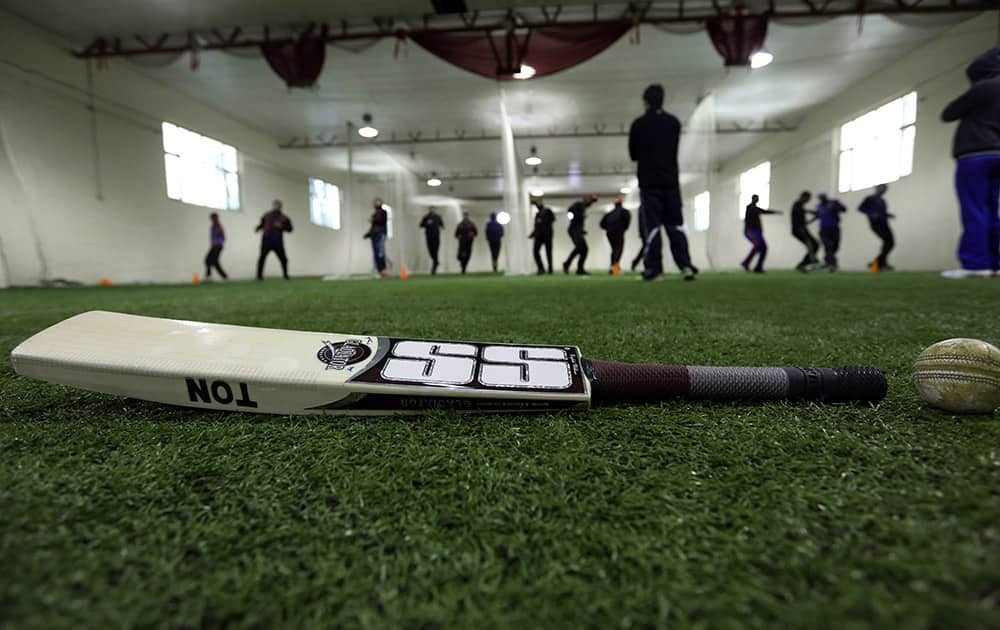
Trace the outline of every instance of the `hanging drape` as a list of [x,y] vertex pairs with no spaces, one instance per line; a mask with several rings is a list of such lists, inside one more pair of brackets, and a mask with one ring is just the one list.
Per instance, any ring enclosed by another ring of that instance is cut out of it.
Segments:
[[305,33],[294,40],[283,42],[268,42],[260,45],[261,52],[274,72],[283,79],[289,88],[305,88],[313,86],[321,73],[324,64],[326,51],[325,34],[316,35]]
[[749,16],[737,15],[730,17],[721,17],[713,18],[707,21],[707,29],[712,42],[716,49],[725,61],[725,66],[748,66],[752,55],[760,50],[763,46],[767,31],[767,16]]

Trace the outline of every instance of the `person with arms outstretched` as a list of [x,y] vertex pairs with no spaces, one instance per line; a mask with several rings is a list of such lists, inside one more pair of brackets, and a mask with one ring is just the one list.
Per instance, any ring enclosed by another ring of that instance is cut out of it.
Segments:
[[385,252],[385,244],[388,233],[388,213],[384,207],[382,198],[374,198],[373,203],[373,213],[369,218],[370,228],[363,236],[371,241],[373,256],[373,265],[380,278],[385,279],[388,275],[387,264]]
[[[817,256],[819,242],[812,235],[807,227],[809,223],[817,220],[816,213],[804,207],[811,200],[811,192],[803,191],[793,205],[791,211],[791,234],[806,247],[807,251],[804,257],[795,268],[799,272],[807,272],[820,262]],[[813,216],[807,219],[807,215]]]
[[859,211],[868,217],[871,229],[882,242],[880,253],[869,264],[869,270],[873,272],[890,271],[894,269],[888,262],[888,256],[895,244],[893,233],[889,225],[888,219],[895,217],[888,212],[888,207],[884,197],[888,189],[887,184],[881,184],[875,188],[874,193],[865,198],[859,207]]
[[555,218],[553,211],[545,206],[541,198],[534,198],[532,202],[537,210],[534,219],[534,226],[529,238],[533,239],[533,255],[536,263],[538,276],[547,273],[540,254],[543,247],[546,251],[548,265],[547,270],[548,275],[553,273],[552,251],[553,229]]
[[624,247],[624,236],[631,222],[631,213],[623,205],[622,199],[617,198],[613,209],[605,214],[600,221],[600,227],[605,230],[607,238],[611,248],[611,256],[609,273],[616,275],[620,274],[620,261]]
[[420,228],[424,229],[427,248],[432,261],[431,273],[435,276],[439,265],[438,255],[440,243],[440,232],[444,226],[441,216],[431,207],[421,220],[420,224]]
[[679,182],[678,149],[681,127],[680,120],[663,110],[664,92],[662,85],[652,84],[642,93],[646,113],[632,123],[629,135],[629,151],[631,159],[636,162],[642,214],[648,231],[645,246],[643,279],[652,280],[663,273],[661,227],[666,230],[674,260],[686,280],[694,280],[697,270],[691,263],[687,238],[683,230],[682,202]]
[[960,121],[954,137],[952,153],[957,162],[955,185],[960,206],[963,231],[958,248],[958,258],[962,268],[943,272],[946,278],[984,277],[1000,274],[1000,148],[1000,47],[995,47],[978,57],[967,67],[966,74],[972,84],[967,91],[949,104],[942,113],[942,119],[946,122]]
[[486,226],[485,235],[489,245],[491,254],[492,268],[495,274],[498,270],[498,263],[502,239],[504,235],[504,229],[497,219],[497,212],[492,212]]
[[458,249],[457,258],[460,264],[462,274],[466,274],[467,266],[472,254],[472,248],[475,237],[478,235],[478,231],[474,223],[470,219],[469,211],[464,211],[462,221],[456,226],[455,237],[458,241]]
[[574,248],[567,259],[563,264],[564,273],[568,274],[574,260],[578,258],[576,275],[590,275],[585,269],[585,262],[589,250],[586,240],[585,221],[587,208],[597,200],[597,195],[587,195],[581,200],[574,203],[568,209],[568,214],[570,218],[568,233],[574,245]]
[[282,212],[283,206],[281,200],[275,199],[272,204],[272,209],[263,215],[255,231],[262,232],[261,248],[257,264],[257,272],[256,277],[258,281],[263,280],[263,269],[267,255],[273,251],[278,258],[282,268],[283,278],[289,279],[287,266],[288,262],[284,247],[283,238],[285,232],[292,233],[292,224],[290,218]]
[[754,257],[759,257],[753,269],[753,273],[764,273],[763,267],[767,252],[767,244],[763,237],[761,216],[767,214],[782,214],[778,211],[758,207],[759,196],[755,194],[751,198],[751,203],[745,208],[744,234],[753,246],[750,252],[740,264],[746,272],[751,271],[750,265]]
[[225,240],[225,234],[222,226],[220,222],[218,213],[214,212],[210,214],[211,223],[210,234],[210,249],[205,259],[205,280],[211,279],[212,269],[216,269],[224,281],[228,276],[222,268],[219,261]]
[[837,200],[829,198],[826,194],[820,193],[818,197],[820,202],[816,209],[816,214],[820,224],[820,237],[824,250],[824,268],[831,272],[838,271],[837,253],[839,249],[841,233],[840,228],[840,215],[846,212],[846,208]]

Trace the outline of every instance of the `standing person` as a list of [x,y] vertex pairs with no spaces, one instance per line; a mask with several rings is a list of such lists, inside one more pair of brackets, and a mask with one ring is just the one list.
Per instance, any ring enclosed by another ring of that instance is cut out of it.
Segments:
[[620,272],[620,261],[624,246],[624,236],[630,224],[631,214],[622,204],[622,199],[618,198],[615,202],[614,208],[603,216],[600,223],[600,227],[605,230],[607,238],[611,247],[610,273],[617,276]]
[[590,275],[585,269],[585,262],[589,249],[585,237],[586,233],[585,228],[586,209],[597,200],[597,195],[587,195],[581,200],[576,202],[569,207],[568,212],[571,216],[568,229],[568,233],[574,245],[574,248],[567,259],[563,264],[564,273],[568,273],[574,259],[578,258],[576,275]]
[[497,212],[491,214],[485,230],[485,235],[489,244],[491,254],[493,273],[498,272],[498,262],[504,230],[503,226],[497,221]]
[[217,213],[214,212],[210,214],[211,223],[210,234],[210,249],[205,259],[205,280],[210,279],[213,268],[217,270],[220,276],[225,280],[228,276],[222,268],[219,262],[220,255],[225,241],[225,234]]
[[694,280],[697,270],[691,263],[687,238],[682,230],[683,220],[677,156],[681,125],[677,118],[663,110],[664,92],[662,85],[654,84],[647,87],[642,96],[646,112],[632,123],[629,136],[629,151],[631,159],[637,163],[637,172],[640,191],[641,212],[645,219],[648,232],[645,243],[643,280],[652,280],[663,273],[661,226],[666,229],[673,257],[685,280]]
[[[810,201],[812,194],[808,191],[803,191],[793,205],[791,211],[791,232],[794,237],[806,246],[807,252],[795,269],[801,272],[806,272],[813,266],[819,263],[817,255],[819,243],[808,230],[807,225],[817,219],[816,212],[805,209],[805,204]],[[807,219],[806,214],[811,214],[813,218]]]
[[258,281],[263,280],[263,270],[266,256],[273,250],[281,263],[283,278],[289,279],[287,267],[287,257],[284,249],[283,240],[284,232],[292,232],[292,224],[289,218],[282,211],[283,206],[281,200],[275,199],[272,204],[272,209],[261,217],[260,222],[254,232],[262,232],[262,237],[260,253],[257,264],[257,272],[256,277]]
[[544,206],[542,199],[536,197],[532,202],[537,208],[534,220],[534,226],[529,238],[533,238],[533,254],[537,267],[537,274],[542,275],[547,272],[540,254],[541,248],[545,247],[548,265],[547,270],[548,275],[553,273],[552,253],[553,227],[555,220],[555,216],[552,210]]
[[778,211],[758,207],[759,196],[755,194],[751,198],[751,203],[746,207],[744,233],[745,237],[751,242],[753,246],[750,252],[741,264],[745,271],[750,272],[750,264],[755,256],[758,256],[758,260],[753,270],[754,273],[764,273],[763,265],[767,252],[767,244],[763,237],[761,215],[768,214],[782,214]]
[[958,249],[959,269],[943,272],[944,277],[957,278],[996,275],[1000,270],[1000,210],[998,200],[1000,193],[1000,46],[978,56],[968,67],[966,73],[972,85],[966,92],[948,105],[942,113],[944,122],[960,121],[953,143],[953,155],[957,162],[955,183],[960,204],[963,230]]
[[455,238],[458,239],[458,252],[457,257],[460,263],[462,274],[466,274],[467,265],[471,257],[473,241],[478,234],[477,228],[470,219],[468,211],[464,211],[462,220],[457,226],[455,232]]
[[385,251],[385,244],[388,228],[388,214],[383,205],[383,200],[376,197],[373,201],[373,213],[369,218],[370,228],[362,237],[371,240],[374,267],[381,279],[385,279],[388,275]]
[[840,243],[840,215],[847,210],[838,200],[829,198],[824,193],[818,195],[820,202],[815,211],[820,224],[820,237],[824,250],[824,268],[831,272],[837,271],[838,267],[837,254]]
[[643,260],[645,253],[645,244],[648,233],[645,222],[644,214],[641,205],[637,214],[637,224],[640,242],[640,247],[639,251],[631,264],[631,270],[635,271],[639,263]]
[[882,241],[881,250],[877,257],[869,263],[869,270],[873,272],[886,271],[891,271],[895,269],[888,264],[888,256],[894,246],[894,237],[888,222],[888,218],[895,218],[888,211],[884,196],[888,189],[886,183],[876,186],[874,193],[865,198],[859,207],[859,211],[868,216],[871,229]]
[[431,207],[421,220],[420,227],[425,230],[425,235],[426,243],[432,262],[431,274],[435,276],[439,265],[438,255],[440,243],[440,230],[443,229],[443,221],[440,215],[436,213],[435,209]]

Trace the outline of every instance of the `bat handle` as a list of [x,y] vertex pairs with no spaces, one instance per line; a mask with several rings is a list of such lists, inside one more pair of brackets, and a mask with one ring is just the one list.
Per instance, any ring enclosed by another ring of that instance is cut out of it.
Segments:
[[586,360],[587,372],[591,382],[592,398],[595,404],[620,402],[659,401],[679,398],[702,400],[753,400],[757,401],[790,400],[812,400],[830,403],[841,402],[877,402],[884,399],[888,386],[882,371],[874,367],[852,366],[832,368],[706,367],[631,364]]

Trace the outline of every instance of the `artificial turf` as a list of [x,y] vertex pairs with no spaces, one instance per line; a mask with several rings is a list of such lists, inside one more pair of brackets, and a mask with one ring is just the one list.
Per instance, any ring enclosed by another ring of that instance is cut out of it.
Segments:
[[960,335],[1000,341],[998,280],[948,282],[929,274],[855,274],[807,276],[776,273],[765,276],[703,274],[697,282],[640,283],[633,277],[440,277],[380,282],[299,280],[200,286],[11,290],[0,293],[0,350],[5,358],[18,342],[49,324],[90,309],[270,327],[399,336],[574,344],[592,358],[704,365],[878,365],[890,376],[890,395],[879,407],[670,403],[534,416],[432,414],[411,418],[273,417],[188,410],[48,385],[15,376],[8,359],[0,359],[0,627],[92,626],[603,627],[998,627],[1000,622],[1000,417],[956,417],[924,408],[908,383],[910,364],[924,345]]

